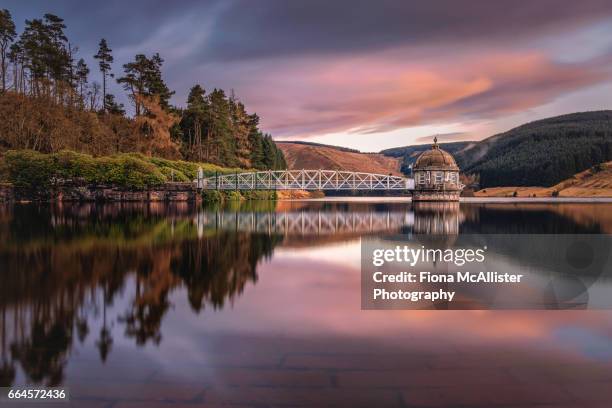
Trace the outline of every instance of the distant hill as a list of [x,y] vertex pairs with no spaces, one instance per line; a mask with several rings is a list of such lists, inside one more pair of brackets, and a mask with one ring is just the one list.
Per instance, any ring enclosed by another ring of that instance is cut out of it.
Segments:
[[282,151],[285,157],[289,169],[323,169],[357,171],[384,174],[389,174],[400,175],[400,161],[398,158],[388,157],[378,153],[362,153],[357,150],[327,145],[318,144],[306,142],[276,142],[276,144]]
[[361,153],[359,150],[346,147],[331,145],[319,143],[302,141],[276,141],[276,143],[280,143],[295,144],[308,146],[323,147],[330,148],[345,152]]
[[[386,156],[398,158],[401,160],[400,169],[404,174],[409,174],[409,166],[413,164],[421,153],[431,148],[432,144],[430,142],[429,144],[413,145],[382,150],[380,153]],[[463,142],[440,143],[440,147],[453,155],[471,145],[477,142],[461,141]]]
[[[599,164],[612,160],[612,110],[568,114],[532,122],[477,142],[463,142],[441,143],[440,147],[454,155],[463,173],[478,175],[480,188],[504,186],[522,187],[526,186],[551,187]],[[382,150],[380,154],[362,153],[352,149],[306,142],[276,142],[286,157],[289,168],[323,168],[346,169],[383,173],[400,171],[407,175],[410,167],[422,152],[431,148],[431,144],[413,145]],[[608,177],[610,173],[606,172],[597,177]]]
[[551,187],[496,187],[486,188],[476,192],[475,195],[481,197],[549,197],[553,196],[566,197],[612,197],[612,162],[607,162],[596,165],[589,169],[579,173]]
[[455,153],[455,157],[464,173],[480,175],[480,188],[500,186],[552,186],[599,163],[612,160],[612,110],[568,114],[532,122],[469,145]]

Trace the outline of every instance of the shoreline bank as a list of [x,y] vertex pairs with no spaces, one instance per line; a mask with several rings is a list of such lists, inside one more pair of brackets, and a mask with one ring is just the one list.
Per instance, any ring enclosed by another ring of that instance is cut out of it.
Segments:
[[[461,197],[458,203],[612,203],[612,197],[534,197]],[[298,202],[302,201],[311,202],[368,202],[377,203],[392,202],[397,203],[408,202],[412,202],[411,197],[326,197],[324,198],[309,198],[281,199],[278,201],[289,201]]]
[[199,190],[194,183],[186,182],[169,182],[164,184],[143,189],[134,189],[110,185],[90,184],[80,181],[64,180],[53,185],[49,188],[31,189],[19,189],[9,184],[0,184],[0,203],[25,202],[101,202],[110,203],[133,202],[193,202],[197,203],[204,202],[213,204],[222,202],[268,200],[277,200],[276,191],[260,190],[245,191],[235,190]]

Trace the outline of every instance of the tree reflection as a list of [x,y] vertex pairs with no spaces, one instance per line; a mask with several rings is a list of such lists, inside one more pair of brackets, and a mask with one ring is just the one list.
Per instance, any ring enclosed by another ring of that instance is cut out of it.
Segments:
[[[269,256],[280,241],[279,237],[261,234],[213,232],[198,237],[198,228],[193,223],[193,213],[189,211],[174,213],[165,211],[155,214],[131,213],[131,208],[109,211],[107,207],[65,208],[60,211],[31,207],[19,207],[19,221],[10,216],[0,218],[0,236],[6,239],[0,245],[0,268],[3,284],[0,290],[0,307],[2,311],[2,331],[0,385],[7,386],[15,381],[17,363],[28,381],[53,386],[63,383],[65,367],[75,341],[86,342],[92,325],[101,325],[93,342],[103,362],[107,360],[113,345],[113,320],[108,319],[107,310],[119,296],[127,295],[129,301],[126,309],[115,321],[124,327],[124,335],[139,345],[158,344],[162,341],[162,320],[171,306],[170,294],[178,288],[185,288],[193,311],[200,311],[207,305],[219,309],[242,293],[247,283],[257,281],[257,264],[264,257]],[[101,323],[94,323],[101,310]],[[27,225],[30,219],[37,225]]]
[[48,386],[55,386],[61,384],[63,379],[63,372],[67,359],[68,350],[72,340],[72,323],[69,314],[61,313],[54,318],[57,320],[51,320],[43,316],[33,316],[32,326],[28,337],[19,342],[11,343],[11,355],[14,360],[19,362],[25,374],[33,381],[37,383],[43,382]]
[[0,386],[5,386],[10,385],[14,381],[16,372],[14,366],[13,361],[9,360],[9,356],[7,354],[7,334],[6,313],[6,309],[3,305],[0,316],[1,321],[0,322],[1,334],[0,332],[1,341],[0,360],[1,358],[0,373]]
[[104,286],[103,295],[103,325],[100,331],[99,341],[96,341],[96,346],[99,350],[101,361],[105,362],[112,347],[113,339],[109,329],[107,325],[107,293],[106,286]]
[[[212,217],[210,226],[201,222],[205,213],[187,205],[173,206],[150,204],[97,206],[92,204],[58,208],[29,206],[0,207],[0,309],[1,313],[0,386],[13,385],[20,369],[29,382],[58,386],[63,381],[65,368],[75,343],[93,343],[103,363],[110,357],[118,328],[123,329],[123,335],[138,345],[159,344],[162,340],[162,322],[172,305],[172,294],[182,295],[183,289],[193,311],[222,308],[242,294],[249,283],[258,282],[257,268],[261,261],[271,256],[276,246],[296,244],[289,228],[282,234],[269,231],[239,229],[239,222],[223,227]],[[530,207],[519,212],[487,207],[429,204],[411,207],[405,204],[383,205],[357,205],[321,203],[301,208],[304,204],[289,203],[284,211],[306,215],[303,219],[313,220],[315,215],[319,227],[329,214],[390,214],[384,218],[386,230],[372,229],[379,217],[369,217],[366,229],[358,229],[353,216],[350,229],[342,233],[335,222],[333,236],[299,235],[299,245],[348,239],[367,233],[402,232],[450,235],[468,232],[530,232],[545,213],[548,218],[545,227],[557,233],[562,223],[564,232],[581,232],[598,230],[599,226],[583,225],[580,220],[569,220],[557,210]],[[275,209],[263,203],[258,208],[238,208],[242,212],[258,213],[252,219],[256,221]],[[114,305],[122,310],[111,317],[108,313]],[[233,217],[238,221],[237,213],[226,213],[226,218]],[[399,214],[398,223],[392,222],[394,214]]]
[[223,307],[227,299],[231,301],[242,293],[247,282],[257,282],[256,266],[261,258],[270,256],[275,246],[281,242],[281,237],[273,235],[227,232],[221,232],[212,239],[205,240],[199,245],[195,246],[186,241],[181,244],[181,256],[173,257],[171,265],[172,271],[183,280],[187,288],[189,301],[193,310],[199,312],[207,302],[215,309]]

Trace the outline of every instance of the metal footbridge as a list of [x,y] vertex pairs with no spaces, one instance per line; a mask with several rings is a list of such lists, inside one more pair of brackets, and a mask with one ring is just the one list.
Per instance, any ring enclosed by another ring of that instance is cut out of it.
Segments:
[[221,174],[206,178],[200,173],[195,181],[199,189],[234,190],[410,190],[414,189],[414,179],[397,176],[359,172],[328,170],[279,170],[277,171],[263,171],[226,174]]

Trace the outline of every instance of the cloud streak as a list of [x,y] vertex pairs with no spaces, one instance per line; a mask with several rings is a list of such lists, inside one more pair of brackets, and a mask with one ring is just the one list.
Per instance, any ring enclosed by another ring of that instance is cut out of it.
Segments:
[[[455,129],[469,123],[469,131],[478,130],[478,123],[507,122],[508,117],[537,111],[540,107],[554,105],[557,100],[575,92],[611,82],[612,30],[612,8],[607,0],[562,1],[544,0],[529,2],[474,0],[434,0],[413,2],[385,0],[374,2],[361,0],[307,1],[261,0],[205,1],[187,0],[171,3],[159,0],[123,2],[112,0],[91,4],[73,0],[57,2],[7,0],[5,7],[11,10],[20,26],[25,18],[39,17],[48,11],[66,18],[69,34],[91,65],[99,37],[106,37],[115,51],[115,73],[135,54],[159,52],[166,59],[165,76],[171,88],[177,91],[173,103],[183,105],[190,86],[199,82],[206,88],[233,88],[249,109],[261,115],[263,128],[278,138],[305,138],[330,134],[344,134],[348,145],[360,138],[368,138],[423,126]],[[585,110],[590,101],[577,101],[574,111]]]
[[[341,57],[314,60],[306,59],[283,67],[282,71],[266,65],[252,69],[247,77],[257,79],[254,84],[244,83],[241,92],[249,100],[253,100],[262,114],[264,126],[276,134],[305,137],[309,135],[345,131],[355,134],[367,134],[387,132],[402,128],[433,123],[489,118],[526,110],[552,101],[560,95],[610,79],[610,70],[598,61],[589,61],[577,64],[557,63],[539,53],[503,53],[479,55],[450,55],[445,58],[415,63],[409,57],[410,53],[393,50],[390,54],[351,58]],[[265,96],[259,96],[260,88],[267,89]],[[408,56],[401,59],[398,54]]]
[[508,44],[561,30],[568,31],[612,16],[612,9],[606,0],[592,0],[578,2],[547,0],[518,4],[514,1],[465,0],[460,3],[453,0],[407,1],[383,0],[375,2],[365,0],[311,0],[307,2],[276,0],[254,2],[243,0],[237,1],[218,18],[215,28],[218,33],[207,46],[205,53],[214,59],[229,60],[330,53],[334,55],[367,51],[373,51],[407,45],[429,45],[439,43],[451,44],[478,43]]

